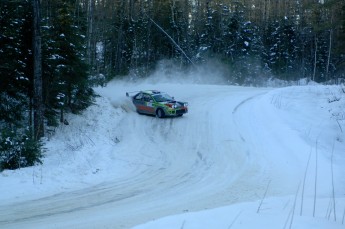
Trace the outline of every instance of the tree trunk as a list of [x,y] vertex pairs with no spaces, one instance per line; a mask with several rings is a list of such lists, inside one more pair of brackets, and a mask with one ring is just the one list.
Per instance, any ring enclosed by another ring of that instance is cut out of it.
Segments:
[[315,45],[314,56],[314,60],[313,75],[313,81],[315,82],[316,71],[317,59],[317,48],[318,50],[317,43],[317,38],[315,34],[315,41],[314,39]]
[[[88,64],[89,66],[93,66],[94,62],[94,39],[94,17],[95,1],[93,0],[89,0],[88,2],[87,21],[88,25],[87,30],[87,56]],[[93,74],[93,69],[91,71]]]
[[33,46],[34,68],[34,75],[33,79],[34,93],[33,103],[34,115],[34,139],[37,140],[44,136],[44,113],[43,96],[42,89],[43,85],[42,76],[42,66],[41,47],[41,43],[40,22],[41,18],[40,17],[40,0],[33,0],[34,25],[33,26]]
[[326,74],[326,80],[328,80],[329,74],[329,69],[331,56],[332,44],[332,37],[333,29],[330,29],[329,34],[329,44],[328,55],[327,59]]

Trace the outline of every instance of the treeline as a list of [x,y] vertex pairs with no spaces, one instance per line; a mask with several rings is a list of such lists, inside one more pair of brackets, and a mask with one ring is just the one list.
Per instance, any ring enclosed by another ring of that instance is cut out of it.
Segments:
[[[268,78],[291,80],[306,78],[319,82],[334,82],[345,77],[345,1],[339,0],[92,0],[0,0],[0,129],[0,170],[33,165],[40,162],[42,155],[41,137],[45,135],[44,127],[55,127],[62,123],[68,124],[64,117],[65,112],[77,113],[89,106],[94,98],[93,85],[102,84],[115,76],[124,75],[143,77],[150,74],[160,60],[170,59],[182,70],[201,65],[211,59],[220,62],[227,70],[228,82],[241,85],[254,85]],[[39,15],[38,27],[34,22]],[[38,116],[43,110],[43,117]]]
[[[189,59],[196,64],[204,63],[210,58],[219,60],[229,68],[228,81],[239,84],[253,84],[263,76],[267,76],[287,80],[296,80],[300,78],[309,78],[318,82],[322,82],[344,78],[345,64],[345,2],[341,0],[188,0],[158,0],[154,1],[138,0],[117,1],[105,0],[100,0],[96,2],[84,1],[82,5],[88,16],[88,62],[93,68],[91,73],[108,75],[125,74],[129,73],[143,75],[148,74],[160,59],[173,59],[185,66],[191,65]],[[175,44],[162,32],[161,28],[177,43]],[[184,51],[189,58],[185,57],[176,44]]]

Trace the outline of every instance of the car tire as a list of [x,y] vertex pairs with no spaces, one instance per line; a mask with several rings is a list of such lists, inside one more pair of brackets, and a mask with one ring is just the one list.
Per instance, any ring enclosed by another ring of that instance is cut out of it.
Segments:
[[163,110],[161,109],[157,109],[156,114],[157,117],[160,118],[164,118],[165,114]]

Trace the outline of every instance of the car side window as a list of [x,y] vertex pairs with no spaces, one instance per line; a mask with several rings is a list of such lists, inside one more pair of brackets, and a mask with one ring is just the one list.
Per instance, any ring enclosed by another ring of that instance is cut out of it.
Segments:
[[143,93],[140,93],[133,98],[136,100],[141,100],[143,97]]
[[147,94],[144,94],[143,96],[143,100],[146,102],[150,102],[151,98],[151,96]]

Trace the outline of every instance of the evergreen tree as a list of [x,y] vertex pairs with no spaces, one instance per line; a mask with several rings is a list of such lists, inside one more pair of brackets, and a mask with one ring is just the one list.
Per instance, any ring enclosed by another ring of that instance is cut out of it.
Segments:
[[0,171],[7,169],[15,169],[23,167],[32,166],[38,163],[42,163],[41,159],[43,155],[42,154],[42,144],[40,140],[35,140],[30,129],[25,130],[21,129],[13,129],[5,128],[1,130],[0,141]]
[[1,55],[0,62],[1,77],[0,84],[0,126],[1,130],[0,135],[0,171],[4,169],[13,169],[25,166],[30,166],[39,162],[42,155],[40,142],[35,139],[32,133],[31,109],[30,105],[33,97],[33,75],[32,42],[32,6],[29,1],[17,2],[4,0],[0,2],[0,21],[1,25],[0,32],[0,51]]
[[297,40],[294,27],[290,20],[286,17],[280,21],[276,21],[270,25],[266,39],[265,38],[266,44],[265,61],[274,74],[285,80],[291,80],[290,76],[293,76],[293,70],[297,56],[298,47]]
[[88,79],[88,74],[86,62],[84,45],[85,31],[81,23],[74,18],[72,4],[67,1],[57,1],[52,4],[52,18],[45,17],[46,25],[43,30],[44,36],[44,73],[47,78],[44,83],[47,109],[46,114],[49,121],[48,124],[57,125],[56,119],[58,111],[60,115],[60,122],[65,122],[64,114],[67,110],[76,113],[88,107],[92,102],[94,93],[90,86]]
[[150,10],[148,2],[145,2],[139,7],[143,10],[139,14],[137,18],[133,22],[133,29],[134,27],[133,36],[133,50],[131,59],[131,63],[130,67],[131,75],[135,75],[136,77],[140,77],[149,75],[154,66],[154,62],[152,61],[155,57],[152,48],[152,30],[154,30],[153,26],[149,19],[148,14]]
[[26,97],[29,95],[30,75],[30,66],[33,65],[29,62],[32,60],[30,48],[31,32],[29,21],[32,12],[28,3],[24,3],[20,4],[5,0],[0,2],[0,8],[1,12],[0,17],[0,48],[1,57],[0,60],[0,68],[1,72],[0,77],[0,121],[4,121],[8,124],[17,124],[25,118],[25,113],[27,116],[29,101]]

